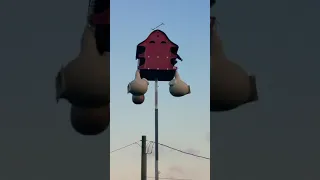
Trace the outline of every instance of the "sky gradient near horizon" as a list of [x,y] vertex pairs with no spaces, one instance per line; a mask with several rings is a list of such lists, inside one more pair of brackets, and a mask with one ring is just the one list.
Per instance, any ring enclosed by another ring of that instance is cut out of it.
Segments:
[[[170,96],[168,82],[159,82],[159,142],[190,152],[209,157],[210,147],[208,136],[210,122],[209,87],[210,58],[209,39],[210,35],[209,28],[209,0],[194,0],[184,3],[168,0],[158,1],[136,0],[138,1],[124,0],[122,1],[111,1],[111,109],[111,122],[110,126],[111,138],[111,150],[115,149],[141,139],[141,135],[146,135],[148,140],[154,140],[154,83],[150,82],[145,102],[141,105],[134,105],[131,100],[131,95],[126,92],[128,83],[134,79],[137,63],[135,56],[137,44],[146,39],[151,32],[151,29],[163,22],[165,25],[159,28],[166,33],[171,40],[180,46],[179,55],[185,60],[177,65],[182,79],[191,86],[191,94],[180,98]],[[209,160],[201,159],[168,150],[160,147],[159,164],[160,176],[191,179],[209,180]],[[134,146],[111,154],[111,179],[123,180],[140,178],[140,157],[141,151],[139,146]],[[150,155],[148,159],[148,175],[154,178],[154,156]]]

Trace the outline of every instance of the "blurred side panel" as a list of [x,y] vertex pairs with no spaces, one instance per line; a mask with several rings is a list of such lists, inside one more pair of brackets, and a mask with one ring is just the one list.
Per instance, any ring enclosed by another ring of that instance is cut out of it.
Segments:
[[109,115],[110,91],[110,37],[109,10],[110,4],[104,0],[91,0],[88,7],[87,20],[81,39],[80,51],[77,57],[69,62],[66,66],[62,66],[56,77],[56,99],[58,103],[60,99],[65,99],[72,105],[71,110],[71,124],[78,133],[85,135],[98,135],[108,128],[110,119]]
[[[80,135],[87,136],[92,136],[91,138],[99,138],[93,136],[104,136],[104,132],[109,135],[109,131],[105,132],[109,127],[110,121],[110,45],[110,1],[104,0],[90,0],[87,7],[86,21],[80,43],[80,50],[78,55],[65,66],[62,65],[56,77],[56,99],[58,103],[60,99],[67,100],[71,105],[70,116],[72,128]],[[105,155],[109,156],[108,151]],[[104,163],[109,164],[108,160]],[[109,169],[107,166],[105,169]]]
[[[212,50],[211,91],[211,158],[211,180],[268,180],[272,179],[309,180],[320,179],[319,165],[320,159],[319,153],[320,149],[319,139],[320,135],[319,107],[319,81],[314,74],[319,68],[319,24],[314,23],[319,16],[319,1],[307,0],[302,3],[298,1],[290,1],[289,6],[287,0],[270,1],[236,0],[217,0],[213,14],[216,18],[215,26],[212,30],[211,46]],[[297,26],[297,22],[303,23]],[[298,8],[301,13],[297,13]]]
[[225,50],[223,46],[223,43],[219,34],[219,26],[218,19],[214,15],[214,7],[217,0],[211,0],[210,20],[211,22],[211,38],[210,42],[211,48],[211,88],[210,86],[211,94],[211,111],[216,112],[229,111],[234,109],[247,103],[254,102],[258,100],[258,95],[255,76],[251,75],[247,72],[239,65],[230,60],[225,53]]
[[108,14],[109,4],[104,1],[79,1],[75,0],[67,1],[60,0],[52,1],[35,0],[31,1],[17,0],[17,1],[0,1],[0,19],[7,27],[0,29],[0,55],[5,65],[0,67],[0,82],[5,85],[0,89],[1,98],[0,107],[0,137],[1,145],[0,166],[1,170],[0,179],[23,179],[42,180],[46,179],[109,180],[109,140],[110,135],[109,126],[109,43],[109,21]]
[[[258,93],[256,83],[256,77],[247,72],[238,64],[229,59],[230,55],[228,56],[222,39],[220,35],[221,31],[219,20],[220,18],[215,16],[216,0],[211,0],[210,5],[210,19],[211,23],[210,27],[211,37],[210,43],[211,49],[211,85],[210,89],[211,93],[210,98],[211,122],[210,138],[211,142],[211,157],[214,161],[211,161],[211,179],[221,180],[234,179],[242,179],[239,177],[231,175],[235,172],[224,168],[230,167],[225,160],[229,158],[229,157],[223,155],[228,153],[223,147],[224,139],[220,134],[225,134],[229,131],[221,126],[223,119],[219,119],[219,113],[231,113],[241,107],[246,105],[246,104],[258,101]],[[231,11],[227,13],[231,13]]]

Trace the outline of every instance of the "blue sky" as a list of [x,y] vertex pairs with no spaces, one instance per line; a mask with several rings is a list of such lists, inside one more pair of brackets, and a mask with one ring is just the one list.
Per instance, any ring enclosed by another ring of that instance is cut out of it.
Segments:
[[[111,150],[141,139],[141,135],[146,135],[148,140],[154,140],[154,82],[150,83],[145,102],[141,105],[134,105],[131,100],[131,95],[126,93],[126,85],[133,80],[136,68],[135,52],[137,44],[147,38],[152,29],[162,22],[166,24],[159,29],[166,33],[172,41],[180,45],[179,54],[185,61],[178,63],[179,72],[183,80],[191,86],[191,94],[180,98],[172,97],[169,92],[168,82],[159,82],[159,141],[177,148],[190,151],[197,151],[200,155],[209,156],[210,150],[207,135],[210,130],[209,91],[209,62],[209,39],[210,35],[209,28],[209,2],[202,0],[191,0],[186,3],[168,0],[156,1],[138,0],[134,1],[128,0],[121,1],[111,1],[111,95]],[[162,176],[174,176],[180,178],[185,178],[209,180],[209,161],[188,156],[162,149],[160,153],[160,170]],[[140,177],[140,149],[138,145],[124,150],[111,154],[111,179],[124,180],[130,177]],[[148,174],[153,177],[154,157],[149,156]]]

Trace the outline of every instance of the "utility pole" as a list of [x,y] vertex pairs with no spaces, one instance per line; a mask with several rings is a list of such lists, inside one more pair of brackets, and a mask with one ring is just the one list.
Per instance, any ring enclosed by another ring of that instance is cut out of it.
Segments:
[[147,180],[147,155],[146,140],[146,136],[142,136],[141,154],[141,180]]

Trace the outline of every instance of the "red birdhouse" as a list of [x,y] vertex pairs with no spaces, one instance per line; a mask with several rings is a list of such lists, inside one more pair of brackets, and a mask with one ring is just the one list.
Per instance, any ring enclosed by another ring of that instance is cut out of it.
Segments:
[[177,59],[182,60],[177,53],[179,48],[179,46],[170,40],[166,34],[162,31],[158,30],[154,30],[147,38],[147,39],[137,45],[136,56],[137,61],[138,59],[138,69],[140,72],[141,78],[144,78],[150,81],[158,80],[159,81],[169,81],[173,79],[175,75],[177,68],[175,65],[177,63]]

